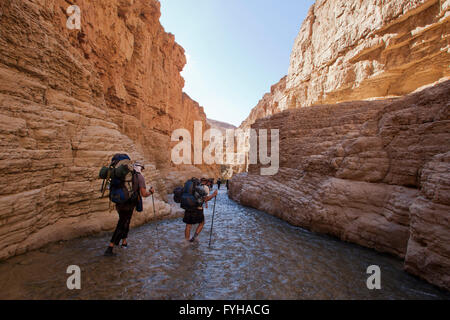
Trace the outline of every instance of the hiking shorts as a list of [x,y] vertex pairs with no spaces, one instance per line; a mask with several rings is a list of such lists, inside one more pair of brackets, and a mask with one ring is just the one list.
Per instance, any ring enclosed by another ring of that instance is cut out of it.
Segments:
[[194,224],[199,224],[203,222],[204,222],[205,218],[204,216],[203,209],[195,209],[193,210],[186,210],[184,216],[183,221],[184,223],[193,225]]

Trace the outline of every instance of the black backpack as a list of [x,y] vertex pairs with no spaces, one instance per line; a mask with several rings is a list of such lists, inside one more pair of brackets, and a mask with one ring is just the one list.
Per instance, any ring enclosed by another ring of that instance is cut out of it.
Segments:
[[177,203],[181,203],[183,193],[184,189],[183,187],[176,187],[173,191],[174,197],[174,201]]
[[132,166],[130,157],[125,154],[115,154],[112,159],[109,167],[104,167],[100,170],[99,177],[103,182],[101,191],[103,197],[106,190],[109,188],[109,197],[112,203],[123,204],[129,201],[137,200],[137,195],[134,191],[133,185],[136,183],[137,178]]
[[203,188],[197,188],[200,186],[200,182],[197,178],[193,178],[186,182],[181,197],[181,208],[187,210],[193,210],[203,205],[203,197],[207,195]]

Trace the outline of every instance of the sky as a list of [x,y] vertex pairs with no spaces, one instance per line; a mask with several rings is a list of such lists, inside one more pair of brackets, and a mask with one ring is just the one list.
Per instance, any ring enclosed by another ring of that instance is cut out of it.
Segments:
[[184,91],[204,108],[208,118],[225,122],[238,126],[246,119],[252,109],[270,88],[288,73],[291,50],[302,23],[310,7],[316,1],[310,0],[187,0],[161,0],[161,22],[166,31],[174,34],[176,42],[185,49],[188,62],[182,73],[185,80]]

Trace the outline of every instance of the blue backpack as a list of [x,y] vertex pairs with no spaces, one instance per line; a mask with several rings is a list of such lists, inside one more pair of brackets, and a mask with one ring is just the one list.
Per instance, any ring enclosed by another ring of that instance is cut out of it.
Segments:
[[133,185],[136,179],[134,171],[131,164],[131,160],[129,156],[125,154],[115,154],[112,159],[109,167],[103,167],[100,171],[99,176],[103,181],[101,193],[103,198],[105,190],[109,188],[109,197],[111,201],[116,204],[123,204],[129,201],[137,200],[137,193],[133,191]]

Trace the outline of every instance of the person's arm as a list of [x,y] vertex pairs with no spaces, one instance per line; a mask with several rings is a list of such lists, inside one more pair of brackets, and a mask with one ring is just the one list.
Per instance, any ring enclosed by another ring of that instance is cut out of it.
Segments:
[[152,195],[153,193],[154,195],[154,189],[152,186],[148,192],[147,191],[145,188],[140,188],[140,192],[142,197],[146,198]]
[[205,196],[205,201],[207,202],[216,197],[218,193],[218,192],[216,189],[215,192],[212,194],[206,197]]
[[[208,202],[209,200],[205,198],[205,208],[208,209]],[[207,195],[209,195],[209,192],[210,190],[208,186],[206,186],[207,193],[206,191]]]

